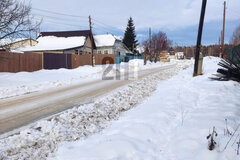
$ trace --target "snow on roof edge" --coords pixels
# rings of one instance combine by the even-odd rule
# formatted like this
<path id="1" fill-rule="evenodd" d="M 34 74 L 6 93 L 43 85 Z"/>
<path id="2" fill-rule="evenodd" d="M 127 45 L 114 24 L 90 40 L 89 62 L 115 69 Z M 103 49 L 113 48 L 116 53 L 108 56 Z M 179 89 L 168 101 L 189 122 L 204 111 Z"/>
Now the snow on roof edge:
<path id="1" fill-rule="evenodd" d="M 22 51 L 51 51 L 62 50 L 66 50 L 81 47 L 84 45 L 86 39 L 87 38 L 82 36 L 78 37 L 60 37 L 50 36 L 46 36 L 44 37 L 40 37 L 37 39 L 38 43 L 37 45 L 29 47 L 22 48 Z"/>

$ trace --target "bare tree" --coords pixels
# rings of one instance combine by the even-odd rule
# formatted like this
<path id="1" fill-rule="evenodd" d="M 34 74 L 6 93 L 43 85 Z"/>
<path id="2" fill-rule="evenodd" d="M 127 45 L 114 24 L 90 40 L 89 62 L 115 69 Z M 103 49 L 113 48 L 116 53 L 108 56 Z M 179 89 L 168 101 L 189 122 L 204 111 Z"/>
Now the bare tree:
<path id="1" fill-rule="evenodd" d="M 3 39 L 7 39 L 11 40 L 15 38 L 19 38 L 30 37 L 31 32 L 36 32 L 40 29 L 39 28 L 41 22 L 36 22 L 32 19 L 35 19 L 30 15 L 31 9 L 31 5 L 26 5 L 22 2 L 18 2 L 15 0 L 1 0 L 0 2 L 0 48 L 3 44 L 1 42 Z"/>
<path id="2" fill-rule="evenodd" d="M 158 33 L 154 34 L 153 33 L 152 40 L 152 48 L 153 48 L 155 52 L 160 52 L 164 50 L 168 50 L 168 48 L 169 48 L 171 44 L 170 40 L 168 40 L 166 33 L 159 31 Z"/>
<path id="3" fill-rule="evenodd" d="M 143 42 L 144 47 L 147 49 L 148 49 L 149 53 L 148 51 L 150 61 L 156 61 L 158 56 L 159 56 L 161 52 L 167 50 L 171 47 L 171 43 L 172 43 L 168 38 L 166 34 L 166 33 L 159 31 L 159 32 L 152 35 L 152 37 L 151 41 L 147 40 Z"/>
<path id="4" fill-rule="evenodd" d="M 239 25 L 234 32 L 231 39 L 231 44 L 240 44 L 240 25 Z"/>

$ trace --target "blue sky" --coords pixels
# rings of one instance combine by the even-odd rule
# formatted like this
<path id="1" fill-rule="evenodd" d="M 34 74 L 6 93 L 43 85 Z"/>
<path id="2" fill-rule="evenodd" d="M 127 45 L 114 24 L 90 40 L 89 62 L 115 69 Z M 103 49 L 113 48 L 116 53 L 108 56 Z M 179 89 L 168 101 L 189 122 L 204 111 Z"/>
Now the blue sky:
<path id="1" fill-rule="evenodd" d="M 75 30 L 89 29 L 88 24 L 88 17 L 90 14 L 93 19 L 93 30 L 95 34 L 99 34 L 110 33 L 119 36 L 123 36 L 127 23 L 128 18 L 132 16 L 135 24 L 137 36 L 140 42 L 148 37 L 148 28 L 151 27 L 153 32 L 162 31 L 166 32 L 168 36 L 175 44 L 182 45 L 195 45 L 201 6 L 201 0 L 63 0 L 17 0 L 32 4 L 32 12 L 37 20 L 44 19 L 41 27 L 41 31 Z M 206 12 L 202 44 L 206 45 L 209 44 L 217 44 L 219 38 L 222 26 L 223 4 L 224 0 L 208 0 Z M 231 36 L 234 30 L 240 23 L 240 12 L 239 8 L 240 4 L 240 0 L 226 0 L 227 4 L 226 29 L 226 38 L 225 42 L 228 43 Z M 63 13 L 62 15 L 56 13 Z"/>

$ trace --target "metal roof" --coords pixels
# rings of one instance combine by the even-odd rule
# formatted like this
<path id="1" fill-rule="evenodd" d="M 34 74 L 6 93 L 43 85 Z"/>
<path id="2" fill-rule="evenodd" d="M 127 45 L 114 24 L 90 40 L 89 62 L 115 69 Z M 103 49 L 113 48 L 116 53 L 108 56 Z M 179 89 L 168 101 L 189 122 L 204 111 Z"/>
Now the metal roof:
<path id="1" fill-rule="evenodd" d="M 41 32 L 39 36 L 40 37 L 50 36 L 61 37 L 78 37 L 82 36 L 87 37 L 90 35 L 90 30 L 78 30 L 76 31 L 65 31 L 49 32 Z"/>

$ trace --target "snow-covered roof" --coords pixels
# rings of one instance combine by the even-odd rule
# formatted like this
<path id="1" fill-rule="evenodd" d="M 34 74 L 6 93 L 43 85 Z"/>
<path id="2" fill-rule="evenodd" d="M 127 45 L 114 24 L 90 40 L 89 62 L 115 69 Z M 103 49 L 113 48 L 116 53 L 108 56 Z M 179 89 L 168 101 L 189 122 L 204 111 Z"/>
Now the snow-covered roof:
<path id="1" fill-rule="evenodd" d="M 91 34 L 90 30 L 76 30 L 74 31 L 62 31 L 46 32 L 41 32 L 39 35 L 42 37 L 50 36 L 63 37 L 80 37 L 82 36 L 87 37 Z"/>
<path id="2" fill-rule="evenodd" d="M 44 37 L 40 37 L 37 39 L 38 43 L 37 45 L 33 46 L 26 47 L 20 50 L 25 51 L 45 51 L 58 50 L 62 50 L 79 47 L 84 45 L 85 41 L 86 38 L 84 36 L 78 37 L 69 37 L 67 38 L 63 37 L 48 36 Z"/>
<path id="3" fill-rule="evenodd" d="M 115 36 L 114 36 L 110 34 L 106 34 L 104 35 L 96 35 L 95 34 L 94 39 L 96 46 L 97 47 L 112 46 L 113 46 L 116 40 L 121 40 Z"/>

